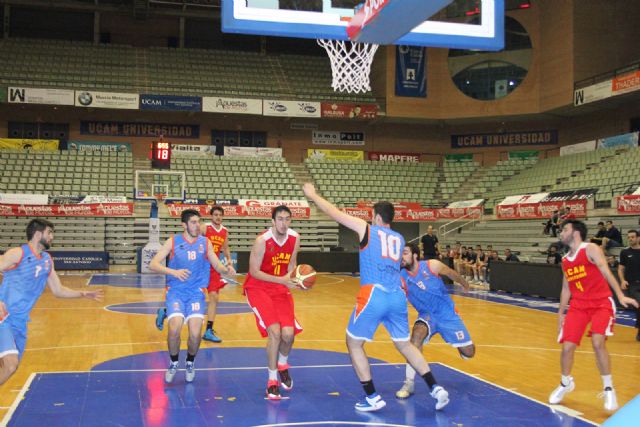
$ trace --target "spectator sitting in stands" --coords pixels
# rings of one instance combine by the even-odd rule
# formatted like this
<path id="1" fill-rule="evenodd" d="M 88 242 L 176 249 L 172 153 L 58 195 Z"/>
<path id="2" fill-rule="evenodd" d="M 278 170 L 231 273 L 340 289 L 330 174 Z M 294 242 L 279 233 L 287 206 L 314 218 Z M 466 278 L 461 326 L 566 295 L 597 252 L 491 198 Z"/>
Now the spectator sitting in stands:
<path id="1" fill-rule="evenodd" d="M 454 264 L 454 270 L 459 274 L 463 274 L 461 270 L 462 269 L 463 257 L 466 253 L 466 247 L 461 245 L 458 241 L 455 249 L 456 255 L 453 260 Z"/>
<path id="2" fill-rule="evenodd" d="M 602 247 L 607 250 L 613 247 L 618 247 L 622 246 L 622 237 L 620 231 L 614 226 L 612 221 L 608 220 L 606 223 L 606 230 L 605 235 L 602 240 Z"/>
<path id="3" fill-rule="evenodd" d="M 505 250 L 505 261 L 510 262 L 520 262 L 519 258 L 516 255 L 511 252 L 509 248 L 508 248 L 506 249 Z"/>
<path id="4" fill-rule="evenodd" d="M 608 265 L 612 272 L 617 270 L 619 263 L 615 256 L 611 255 L 610 255 L 608 256 L 607 257 L 607 261 Z"/>
<path id="5" fill-rule="evenodd" d="M 473 276 L 473 266 L 476 264 L 477 256 L 470 245 L 467 249 L 464 259 L 462 267 L 463 273 L 467 280 L 471 280 Z"/>
<path id="6" fill-rule="evenodd" d="M 498 252 L 494 250 L 492 250 L 487 261 L 486 276 L 486 282 L 490 282 L 490 279 L 491 265 L 493 261 L 500 261 L 501 259 L 499 256 Z"/>
<path id="7" fill-rule="evenodd" d="M 558 252 L 558 247 L 555 245 L 550 245 L 547 254 L 547 264 L 560 264 L 562 260 L 562 256 Z"/>
<path id="8" fill-rule="evenodd" d="M 471 267 L 473 274 L 473 280 L 478 284 L 486 284 L 485 276 L 486 272 L 487 260 L 487 255 L 482 249 L 481 245 L 477 245 L 475 251 L 476 257 L 476 261 Z"/>
<path id="9" fill-rule="evenodd" d="M 606 230 L 605 223 L 601 221 L 597 224 L 598 229 L 597 234 L 596 232 L 595 236 L 590 239 L 590 242 L 598 245 L 602 245 L 603 238 L 604 238 L 606 234 Z"/>
<path id="10" fill-rule="evenodd" d="M 544 224 L 545 226 L 543 232 L 544 235 L 551 235 L 554 237 L 558 236 L 557 235 L 557 231 L 559 227 L 559 218 L 560 218 L 558 210 L 554 210 L 552 215 L 550 219 L 545 223 Z"/>
<path id="11" fill-rule="evenodd" d="M 562 221 L 566 220 L 571 219 L 576 219 L 576 215 L 571 212 L 571 208 L 567 206 L 565 207 L 564 208 L 564 215 L 561 216 Z"/>
<path id="12" fill-rule="evenodd" d="M 446 245 L 445 248 L 445 252 L 442 261 L 448 266 L 453 269 L 454 267 L 454 261 L 456 257 L 456 250 L 452 249 L 450 245 Z"/>

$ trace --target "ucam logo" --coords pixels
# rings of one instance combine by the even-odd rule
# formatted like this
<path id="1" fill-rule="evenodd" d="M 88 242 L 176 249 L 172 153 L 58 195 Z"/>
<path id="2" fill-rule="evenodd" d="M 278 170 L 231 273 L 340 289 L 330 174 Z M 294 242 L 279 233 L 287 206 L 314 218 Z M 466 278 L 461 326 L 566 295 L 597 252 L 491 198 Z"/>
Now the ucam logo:
<path id="1" fill-rule="evenodd" d="M 143 98 L 142 97 L 141 102 L 143 105 L 156 106 L 162 106 L 162 100 L 158 99 L 153 99 Z"/>

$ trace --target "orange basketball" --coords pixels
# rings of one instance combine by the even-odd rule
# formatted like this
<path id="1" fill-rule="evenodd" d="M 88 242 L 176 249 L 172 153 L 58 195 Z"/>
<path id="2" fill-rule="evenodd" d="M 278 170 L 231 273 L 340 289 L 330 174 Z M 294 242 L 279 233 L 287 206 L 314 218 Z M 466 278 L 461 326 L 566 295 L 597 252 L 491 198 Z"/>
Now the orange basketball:
<path id="1" fill-rule="evenodd" d="M 299 264 L 296 268 L 291 274 L 292 278 L 296 279 L 300 288 L 305 290 L 309 289 L 314 286 L 316 279 L 316 273 L 315 269 L 311 266 L 307 264 Z"/>

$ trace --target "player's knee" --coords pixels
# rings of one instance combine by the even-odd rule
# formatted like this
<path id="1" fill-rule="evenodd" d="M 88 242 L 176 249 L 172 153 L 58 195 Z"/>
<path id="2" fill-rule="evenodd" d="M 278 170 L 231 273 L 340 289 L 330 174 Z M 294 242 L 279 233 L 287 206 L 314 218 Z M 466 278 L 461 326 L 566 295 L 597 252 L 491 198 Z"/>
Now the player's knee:
<path id="1" fill-rule="evenodd" d="M 291 328 L 291 330 L 288 328 L 281 331 L 280 336 L 281 341 L 287 344 L 289 344 L 293 342 L 294 338 L 294 332 Z"/>
<path id="2" fill-rule="evenodd" d="M 12 375 L 17 369 L 19 365 L 19 358 L 14 354 L 10 354 L 0 359 L 0 362 L 4 370 L 10 375 Z"/>
<path id="3" fill-rule="evenodd" d="M 280 341 L 282 336 L 281 331 L 279 324 L 273 324 L 275 325 L 270 325 L 267 329 L 268 337 L 276 341 Z"/>
<path id="4" fill-rule="evenodd" d="M 595 352 L 596 351 L 601 351 L 605 349 L 605 341 L 604 336 L 600 335 L 598 336 L 593 334 L 592 339 L 592 346 Z"/>
<path id="5" fill-rule="evenodd" d="M 458 348 L 458 350 L 460 354 L 463 359 L 469 359 L 474 357 L 475 355 L 475 346 L 476 345 L 472 344 L 467 346 Z"/>

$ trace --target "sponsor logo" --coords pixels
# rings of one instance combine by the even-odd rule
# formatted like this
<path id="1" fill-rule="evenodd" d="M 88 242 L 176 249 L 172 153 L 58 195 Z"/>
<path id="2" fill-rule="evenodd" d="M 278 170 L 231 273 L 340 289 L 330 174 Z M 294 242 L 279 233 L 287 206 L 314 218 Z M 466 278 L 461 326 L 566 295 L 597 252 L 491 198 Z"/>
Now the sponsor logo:
<path id="1" fill-rule="evenodd" d="M 302 103 L 299 104 L 299 105 L 302 110 L 307 113 L 312 114 L 316 112 L 318 110 L 313 106 L 308 104 Z"/>
<path id="2" fill-rule="evenodd" d="M 78 95 L 78 101 L 81 105 L 86 106 L 90 106 L 93 101 L 93 97 L 91 93 L 89 92 L 83 92 Z"/>
<path id="3" fill-rule="evenodd" d="M 274 102 L 270 102 L 269 104 L 271 109 L 276 111 L 279 112 L 285 112 L 287 111 L 287 107 L 284 105 Z"/>
<path id="4" fill-rule="evenodd" d="M 152 106 L 162 106 L 162 101 L 158 99 L 144 99 L 143 97 L 142 102 L 142 104 Z"/>

